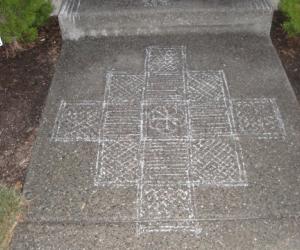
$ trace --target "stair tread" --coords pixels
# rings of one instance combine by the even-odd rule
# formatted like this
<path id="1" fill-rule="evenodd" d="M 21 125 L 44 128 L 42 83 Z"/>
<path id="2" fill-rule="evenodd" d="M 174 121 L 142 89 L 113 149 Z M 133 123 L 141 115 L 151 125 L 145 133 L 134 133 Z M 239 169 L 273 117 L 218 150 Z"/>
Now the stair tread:
<path id="1" fill-rule="evenodd" d="M 271 4 L 266 0 L 254 0 L 250 1 L 246 0 L 215 0 L 211 1 L 201 0 L 179 0 L 175 1 L 169 0 L 158 0 L 154 1 L 148 0 L 104 0 L 100 1 L 94 0 L 87 0 L 83 1 L 79 0 L 68 0 L 63 5 L 60 12 L 60 15 L 64 15 L 81 14 L 81 15 L 88 14 L 100 15 L 108 11 L 109 12 L 144 11 L 175 11 L 187 9 L 192 9 L 195 11 L 272 11 L 273 9 Z"/>

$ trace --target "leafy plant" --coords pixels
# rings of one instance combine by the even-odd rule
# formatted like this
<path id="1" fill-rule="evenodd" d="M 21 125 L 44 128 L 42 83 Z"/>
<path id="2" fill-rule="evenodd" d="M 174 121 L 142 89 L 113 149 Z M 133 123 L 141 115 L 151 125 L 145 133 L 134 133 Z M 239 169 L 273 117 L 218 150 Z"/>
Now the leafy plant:
<path id="1" fill-rule="evenodd" d="M 11 188 L 8 188 L 0 185 L 0 249 L 6 249 L 6 245 L 7 245 L 12 232 L 12 229 L 15 223 L 17 214 L 21 211 L 21 198 L 17 191 Z"/>
<path id="2" fill-rule="evenodd" d="M 30 42 L 34 41 L 37 37 L 38 32 L 38 28 L 45 23 L 51 13 L 52 9 L 51 5 L 50 0 L 0 0 L 0 36 L 5 43 L 22 42 Z"/>
<path id="3" fill-rule="evenodd" d="M 283 26 L 285 30 L 288 34 L 292 36 L 299 35 L 300 33 L 300 0 L 281 0 L 280 4 L 280 8 L 285 14 L 288 18 L 288 20 L 284 22 Z"/>

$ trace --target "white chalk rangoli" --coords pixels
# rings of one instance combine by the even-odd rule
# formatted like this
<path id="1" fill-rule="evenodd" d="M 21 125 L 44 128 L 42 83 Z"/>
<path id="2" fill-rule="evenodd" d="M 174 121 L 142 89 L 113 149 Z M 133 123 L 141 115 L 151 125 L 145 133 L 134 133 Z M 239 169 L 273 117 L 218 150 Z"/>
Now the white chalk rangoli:
<path id="1" fill-rule="evenodd" d="M 150 117 L 150 127 L 156 130 L 160 133 L 164 134 L 173 133 L 176 129 L 176 127 L 180 126 L 181 120 L 181 119 L 177 117 L 178 113 L 173 107 L 161 106 L 163 107 L 159 107 L 156 109 L 151 111 Z"/>
<path id="2" fill-rule="evenodd" d="M 169 4 L 170 2 L 170 0 L 142 0 L 145 7 L 152 7 L 165 6 Z"/>
<path id="3" fill-rule="evenodd" d="M 245 136 L 266 139 L 285 139 L 285 129 L 275 99 L 261 98 L 240 100 L 230 98 L 224 71 L 188 71 L 186 64 L 186 47 L 181 46 L 172 48 L 156 47 L 146 48 L 145 73 L 136 75 L 113 71 L 108 73 L 104 101 L 101 108 L 98 102 L 89 102 L 68 103 L 63 100 L 59 109 L 52 137 L 53 141 L 90 141 L 98 145 L 94 182 L 96 186 L 137 186 L 137 234 L 148 232 L 191 232 L 198 234 L 202 231 L 197 222 L 192 196 L 195 186 L 247 186 L 247 180 L 239 138 Z"/>

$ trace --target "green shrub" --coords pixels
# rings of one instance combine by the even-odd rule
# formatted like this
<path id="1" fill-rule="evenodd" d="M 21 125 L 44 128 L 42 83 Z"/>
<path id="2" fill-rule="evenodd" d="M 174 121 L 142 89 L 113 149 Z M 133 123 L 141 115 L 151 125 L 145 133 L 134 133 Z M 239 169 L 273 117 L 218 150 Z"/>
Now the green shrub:
<path id="1" fill-rule="evenodd" d="M 37 37 L 38 32 L 37 30 L 41 25 L 45 23 L 51 13 L 52 9 L 51 5 L 50 0 L 0 0 L 0 36 L 5 43 L 20 42 L 30 42 L 34 41 Z"/>
<path id="2" fill-rule="evenodd" d="M 288 18 L 288 20 L 284 22 L 283 26 L 287 33 L 292 36 L 300 34 L 300 0 L 281 0 L 280 5 L 280 9 L 285 13 Z"/>
<path id="3" fill-rule="evenodd" d="M 6 246 L 8 242 L 7 242 L 10 236 L 11 230 L 14 225 L 16 220 L 16 216 L 21 212 L 21 198 L 18 192 L 14 189 L 5 187 L 0 185 L 0 249 L 8 249 L 4 246 Z"/>

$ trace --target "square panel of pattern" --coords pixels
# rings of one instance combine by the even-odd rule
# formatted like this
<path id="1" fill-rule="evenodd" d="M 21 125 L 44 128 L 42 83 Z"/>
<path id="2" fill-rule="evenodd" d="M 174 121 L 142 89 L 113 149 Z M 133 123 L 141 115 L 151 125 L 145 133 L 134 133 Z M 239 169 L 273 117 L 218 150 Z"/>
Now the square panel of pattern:
<path id="1" fill-rule="evenodd" d="M 183 72 L 183 67 L 185 60 L 185 51 L 184 47 L 174 47 L 170 48 L 154 47 L 150 47 L 146 49 L 147 57 L 146 59 L 147 63 L 147 69 L 146 69 L 149 75 L 167 75 L 182 74 Z"/>
<path id="2" fill-rule="evenodd" d="M 148 77 L 147 79 L 147 83 L 145 91 L 145 100 L 175 100 L 173 101 L 185 100 L 185 90 L 184 77 L 181 75 L 154 75 L 156 76 Z"/>
<path id="3" fill-rule="evenodd" d="M 101 106 L 102 106 L 100 102 L 68 102 L 62 101 L 56 118 L 56 123 L 52 135 L 52 139 L 56 141 L 65 141 L 63 142 L 72 141 L 98 141 L 99 137 L 99 131 L 101 116 Z"/>
<path id="4" fill-rule="evenodd" d="M 134 75 L 118 72 L 109 72 L 107 78 L 107 85 L 106 87 L 108 92 L 107 95 L 108 95 L 107 102 L 111 103 L 124 102 L 137 101 L 141 100 L 142 94 L 143 89 L 145 85 L 145 79 L 144 75 Z"/>
<path id="5" fill-rule="evenodd" d="M 140 218 L 143 220 L 171 219 L 175 220 L 178 219 L 187 219 L 191 218 L 192 214 L 191 207 L 191 193 L 189 185 L 158 185 L 144 184 L 142 191 L 142 202 L 140 212 Z"/>
<path id="6" fill-rule="evenodd" d="M 140 132 L 141 122 L 141 105 L 137 104 L 129 103 L 123 102 L 125 103 L 108 104 L 107 102 L 105 105 L 103 114 L 104 118 L 103 129 L 103 140 L 129 140 L 134 138 L 139 140 L 141 131 Z"/>
<path id="7" fill-rule="evenodd" d="M 187 74 L 188 98 L 189 100 L 194 101 L 198 103 L 204 103 L 217 101 L 218 102 L 224 102 L 225 94 L 226 87 L 226 83 L 223 77 L 223 71 L 189 71 Z"/>
<path id="8" fill-rule="evenodd" d="M 143 107 L 144 113 L 144 127 L 145 125 L 144 134 L 144 139 L 182 139 L 188 137 L 187 128 L 188 130 L 187 110 L 187 106 L 185 102 L 163 102 L 159 103 L 144 103 Z"/>
<path id="9" fill-rule="evenodd" d="M 237 99 L 233 99 L 232 103 L 233 109 L 234 118 L 236 127 L 236 132 L 241 135 L 246 135 L 255 136 L 263 138 L 281 138 L 285 136 L 285 131 L 282 119 L 278 108 L 276 103 L 274 99 L 260 98 L 258 99 L 247 99 L 241 100 Z"/>
<path id="10" fill-rule="evenodd" d="M 111 184 L 122 185 L 126 185 L 135 184 L 138 178 L 139 172 L 139 143 L 135 141 L 103 141 L 101 149 L 99 152 L 97 166 L 97 185 L 107 185 Z"/>
<path id="11" fill-rule="evenodd" d="M 216 102 L 212 102 L 210 103 L 205 103 L 201 104 L 195 103 L 190 103 L 189 106 L 190 110 L 190 114 L 191 138 L 194 139 L 206 137 L 210 137 L 225 136 L 232 134 L 232 128 L 230 116 L 230 111 L 228 107 L 222 103 L 221 104 Z"/>
<path id="12" fill-rule="evenodd" d="M 184 141 L 158 141 L 155 140 L 151 141 L 146 141 L 144 146 L 143 167 L 143 181 L 146 183 L 186 183 L 189 181 L 188 170 L 189 160 L 189 156 L 188 143 Z"/>
<path id="13" fill-rule="evenodd" d="M 195 185 L 246 185 L 246 178 L 244 168 L 241 157 L 241 149 L 237 140 L 230 137 L 231 138 L 226 138 L 206 139 L 198 140 L 191 142 L 191 179 Z"/>

